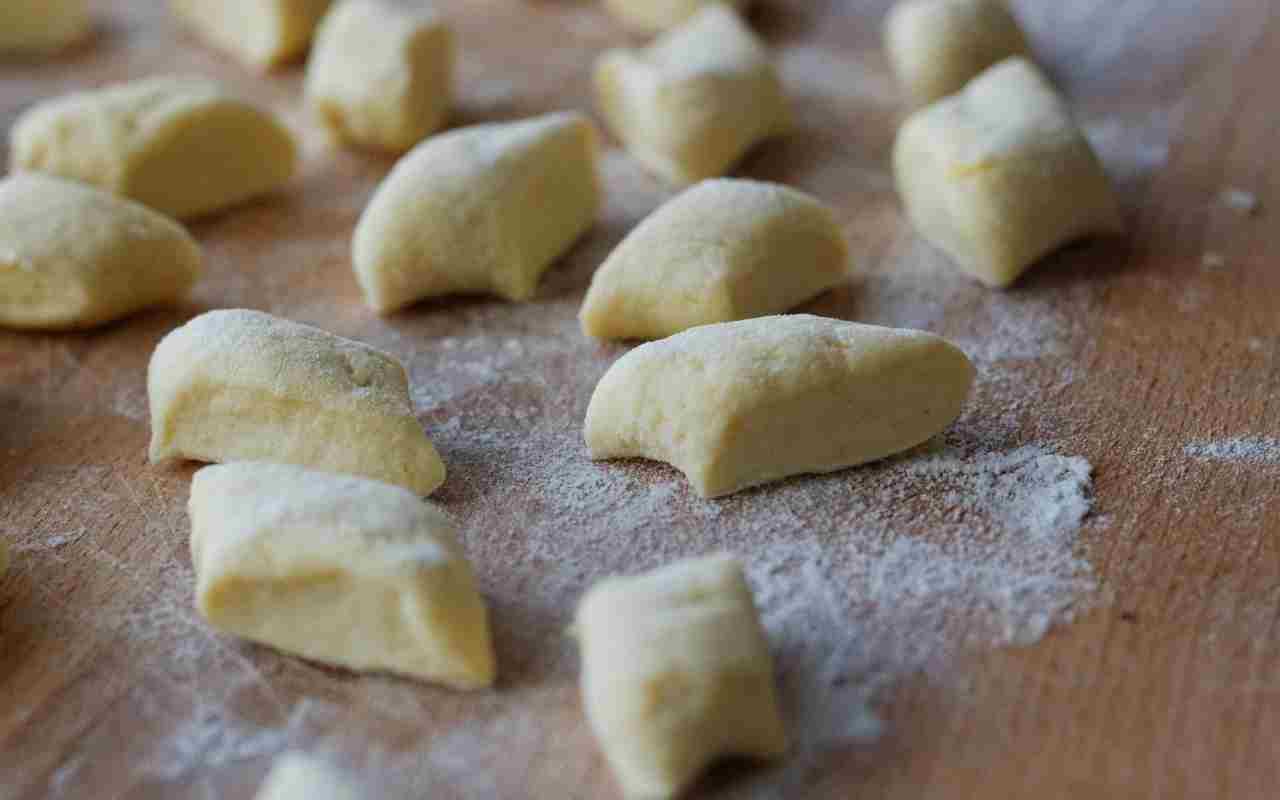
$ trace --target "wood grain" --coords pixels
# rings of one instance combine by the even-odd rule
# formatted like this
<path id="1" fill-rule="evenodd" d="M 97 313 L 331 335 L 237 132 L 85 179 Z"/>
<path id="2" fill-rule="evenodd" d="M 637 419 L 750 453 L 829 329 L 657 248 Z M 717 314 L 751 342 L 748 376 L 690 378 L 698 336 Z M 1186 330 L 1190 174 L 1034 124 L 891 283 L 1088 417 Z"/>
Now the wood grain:
<path id="1" fill-rule="evenodd" d="M 624 348 L 582 341 L 573 318 L 593 268 L 667 193 L 614 149 L 604 159 L 608 204 L 598 225 L 546 279 L 536 302 L 521 306 L 480 298 L 431 302 L 384 321 L 361 306 L 347 260 L 350 230 L 389 160 L 328 149 L 299 103 L 299 69 L 257 77 L 180 31 L 158 2 L 99 2 L 96 39 L 55 64 L 0 63 L 0 129 L 40 97 L 151 73 L 202 72 L 279 111 L 304 137 L 307 167 L 288 191 L 192 226 L 206 249 L 209 273 L 185 307 L 149 313 L 85 335 L 0 335 L 0 533 L 16 546 L 14 569 L 0 581 L 0 797 L 250 797 L 274 753 L 291 746 L 324 751 L 400 797 L 616 797 L 575 696 L 576 656 L 560 633 L 582 588 L 601 574 L 699 551 L 718 525 L 750 525 L 734 500 L 723 506 L 730 522 L 709 521 L 671 470 L 635 464 L 590 471 L 575 437 L 593 382 Z M 1040 57 L 1073 100 L 1116 176 L 1133 224 L 1129 238 L 1073 248 L 1046 261 L 1010 292 L 998 295 L 955 279 L 944 260 L 914 237 L 900 214 L 886 167 L 895 127 L 905 112 L 877 46 L 886 1 L 763 0 L 751 21 L 774 44 L 799 107 L 800 131 L 750 156 L 738 173 L 803 187 L 835 206 L 853 241 L 861 276 L 811 308 L 863 321 L 922 326 L 987 349 L 985 382 L 956 433 L 1009 447 L 1042 441 L 1094 464 L 1095 511 L 1082 551 L 1104 587 L 1092 610 L 1028 648 L 974 648 L 937 673 L 906 675 L 874 696 L 884 736 L 798 755 L 806 766 L 778 785 L 767 770 L 718 770 L 701 789 L 714 796 L 929 798 L 1002 797 L 1269 798 L 1280 784 L 1280 464 L 1188 459 L 1184 445 L 1241 436 L 1280 438 L 1280 236 L 1273 219 L 1280 20 L 1269 0 L 1026 0 L 1017 4 Z M 158 338 L 202 309 L 258 307 L 373 343 L 402 357 L 412 374 L 420 416 L 451 468 L 440 499 L 461 521 L 494 613 L 503 684 L 497 692 L 469 695 L 318 667 L 212 634 L 191 611 L 185 499 L 191 467 L 157 470 L 146 463 L 145 365 Z M 595 52 L 628 39 L 596 5 L 565 0 L 450 0 L 461 43 L 459 124 L 590 105 L 588 72 Z M 585 482 L 625 474 L 635 487 L 676 487 L 659 529 L 615 516 L 607 504 L 568 505 L 594 494 L 530 470 L 552 465 Z M 1227 185 L 1256 192 L 1264 209 L 1250 218 L 1217 201 Z M 792 483 L 787 498 L 857 483 Z M 780 671 L 795 674 L 792 652 L 781 649 Z M 548 541 L 544 531 L 559 519 L 564 538 Z M 1223 267 L 1206 268 L 1205 252 L 1222 254 Z"/>

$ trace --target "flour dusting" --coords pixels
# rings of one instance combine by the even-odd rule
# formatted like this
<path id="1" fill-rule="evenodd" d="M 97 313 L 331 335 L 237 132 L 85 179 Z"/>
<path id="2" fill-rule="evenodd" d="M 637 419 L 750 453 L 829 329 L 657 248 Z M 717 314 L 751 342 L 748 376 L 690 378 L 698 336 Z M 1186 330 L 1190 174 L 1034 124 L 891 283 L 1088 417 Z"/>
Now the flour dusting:
<path id="1" fill-rule="evenodd" d="M 13 777 L 30 796 L 239 797 L 284 749 L 316 752 L 355 771 L 357 781 L 390 797 L 565 797 L 565 787 L 599 787 L 605 769 L 577 697 L 578 652 L 565 630 L 582 592 L 608 574 L 631 574 L 717 550 L 742 558 L 775 655 L 780 691 L 794 745 L 787 759 L 733 779 L 730 794 L 762 798 L 809 796 L 810 778 L 896 729 L 895 697 L 917 679 L 964 703 L 974 654 L 1034 643 L 1104 599 L 1083 547 L 1083 533 L 1106 525 L 1093 511 L 1091 468 L 1060 424 L 1063 404 L 1045 401 L 1084 375 L 1099 316 L 1099 290 L 1069 262 L 1045 261 L 1009 292 L 990 292 L 964 275 L 900 221 L 887 161 L 900 103 L 871 32 L 866 49 L 816 45 L 806 37 L 846 15 L 834 7 L 791 14 L 771 43 L 797 102 L 798 129 L 743 165 L 828 200 L 847 221 L 859 278 L 815 301 L 814 313 L 877 324 L 930 330 L 959 344 L 979 368 L 974 400 L 946 436 L 898 457 L 827 475 L 802 476 L 713 501 L 696 497 L 676 469 L 650 461 L 591 462 L 582 439 L 582 421 L 596 381 L 628 347 L 584 338 L 575 316 L 592 272 L 626 233 L 672 193 L 615 146 L 603 149 L 600 168 L 606 199 L 597 224 L 544 278 L 534 303 L 508 304 L 481 297 L 432 302 L 383 319 L 366 312 L 350 278 L 348 231 L 390 162 L 332 151 L 296 101 L 296 83 L 243 84 L 265 98 L 303 135 L 305 189 L 201 226 L 214 263 L 196 298 L 202 306 L 253 306 L 319 325 L 394 353 L 409 370 L 415 409 L 448 466 L 448 480 L 432 498 L 455 517 L 490 610 L 501 680 L 495 692 L 455 693 L 417 682 L 331 669 L 214 633 L 195 611 L 185 508 L 187 472 L 145 466 L 145 427 L 146 413 L 145 374 L 137 368 L 95 399 L 117 419 L 111 435 L 137 446 L 111 463 L 80 464 L 67 452 L 68 467 L 34 467 L 12 491 L 49 512 L 13 531 L 0 501 L 0 531 L 16 544 L 14 573 L 48 609 L 38 624 L 65 642 L 94 641 L 91 678 L 69 688 L 59 707 L 86 720 L 54 719 L 67 757 L 43 777 L 0 765 L 0 786 Z M 589 102 L 591 57 L 626 37 L 598 6 L 535 4 L 522 11 L 522 35 L 562 43 L 537 54 L 485 52 L 502 41 L 484 33 L 513 13 L 506 6 L 457 4 L 461 39 L 472 42 L 460 62 L 460 124 Z M 1149 177 L 1164 165 L 1177 114 L 1160 110 L 1091 120 L 1088 134 L 1120 185 Z M 50 388 L 83 368 L 77 348 L 46 344 Z M 1121 32 L 1111 31 L 1084 54 L 1099 71 L 1120 57 Z M 1095 25 L 1060 5 L 1030 22 Z M 1232 449 L 1206 443 L 1195 458 L 1256 452 L 1262 439 Z M 100 784 L 104 762 L 131 765 Z M 1149 21 L 1125 12 L 1124 32 Z M 75 604 L 58 596 L 74 584 Z M 105 343 L 101 364 L 118 355 Z M 894 240 L 878 227 L 901 226 Z"/>
<path id="2" fill-rule="evenodd" d="M 1280 465 L 1280 439 L 1263 437 L 1237 437 L 1223 440 L 1194 442 L 1186 445 L 1183 449 L 1184 454 L 1196 460 L 1251 464 Z"/>

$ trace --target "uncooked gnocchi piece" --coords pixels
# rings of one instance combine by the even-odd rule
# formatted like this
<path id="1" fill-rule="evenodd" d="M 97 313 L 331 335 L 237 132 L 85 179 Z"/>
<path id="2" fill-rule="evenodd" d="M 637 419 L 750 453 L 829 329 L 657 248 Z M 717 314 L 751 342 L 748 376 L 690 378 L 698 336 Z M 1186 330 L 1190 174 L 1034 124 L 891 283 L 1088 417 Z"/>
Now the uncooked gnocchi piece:
<path id="1" fill-rule="evenodd" d="M 115 320 L 151 306 L 175 301 L 185 296 L 202 272 L 202 256 L 198 245 L 181 225 L 141 205 L 83 184 L 32 173 L 12 175 L 0 181 L 0 326 L 38 330 L 82 329 Z"/>
<path id="2" fill-rule="evenodd" d="M 995 287 L 1008 286 L 1039 259 L 1069 242 L 1093 234 L 1120 233 L 1124 223 L 1109 180 L 1062 99 L 1034 65 L 1023 59 L 1010 59 L 985 72 L 960 93 L 917 112 L 899 129 L 892 160 L 897 187 L 911 221 L 919 232 L 980 282 Z"/>
<path id="3" fill-rule="evenodd" d="M 298 752 L 287 752 L 276 759 L 268 775 L 255 796 L 255 800 L 360 800 L 361 795 L 344 774 L 321 760 Z"/>
<path id="4" fill-rule="evenodd" d="M 598 106 L 610 130 L 643 165 L 674 185 L 685 185 L 725 173 L 759 142 L 785 132 L 791 125 L 790 105 L 766 47 L 729 7 L 713 4 L 642 50 L 607 50 L 596 63 L 595 90 Z"/>
<path id="5" fill-rule="evenodd" d="M 913 101 L 920 106 L 958 92 L 972 79 L 992 65 L 1011 57 L 1029 54 L 1029 48 L 1019 24 L 1003 0 L 903 0 L 889 12 L 885 26 L 885 47 L 892 68 Z"/>
<path id="6" fill-rule="evenodd" d="M 332 472 L 354 474 L 403 486 L 422 496 L 432 493 L 445 479 L 445 467 L 413 413 L 405 370 L 393 357 L 367 346 L 308 326 L 255 311 L 238 309 L 205 312 L 165 337 L 153 353 L 147 374 L 152 426 L 150 458 L 153 463 L 180 458 L 213 462 L 256 460 L 294 464 Z"/>
<path id="7" fill-rule="evenodd" d="M 659 32 L 676 26 L 684 22 L 703 8 L 712 4 L 723 3 L 742 10 L 747 4 L 748 0 L 605 0 L 605 7 L 617 18 L 627 26 L 645 32 Z"/>
<path id="8" fill-rule="evenodd" d="M 334 7 L 320 26 L 307 71 L 305 91 L 308 101 L 333 135 L 343 143 L 394 152 L 406 151 L 443 125 L 450 105 L 453 57 L 452 36 L 441 15 L 429 8 L 410 8 L 383 0 L 345 0 Z"/>
<path id="9" fill-rule="evenodd" d="M 56 53 L 84 39 L 91 31 L 91 20 L 85 0 L 3 0 L 0 4 L 0 53 L 41 56 Z"/>
<path id="10" fill-rule="evenodd" d="M 330 5 L 330 0 L 171 0 L 171 6 L 176 15 L 195 32 L 218 48 L 255 67 L 268 68 L 290 60 L 306 50 L 318 24 Z"/>
<path id="11" fill-rule="evenodd" d="M 469 565 L 457 544 L 455 527 L 447 515 L 403 488 L 354 477 L 312 471 L 290 465 L 243 462 L 206 467 L 195 474 L 190 493 L 191 545 L 198 611 L 217 629 L 294 654 L 359 671 L 384 671 L 418 678 L 459 689 L 476 689 L 492 685 L 496 672 L 486 610 Z"/>
<path id="12" fill-rule="evenodd" d="M 965 354 L 939 337 L 920 331 L 892 329 L 806 315 L 788 315 L 703 326 L 636 348 L 615 362 L 596 386 L 585 419 L 585 437 L 592 459 L 643 457 L 667 462 L 683 472 L 701 497 L 716 497 L 797 474 L 830 472 L 892 455 L 928 440 L 958 417 L 975 373 Z"/>
<path id="13" fill-rule="evenodd" d="M 634 229 L 595 273 L 580 314 L 583 330 L 589 336 L 614 339 L 659 338 L 699 325 L 750 318 L 785 311 L 846 280 L 847 243 L 831 211 L 810 196 L 780 185 L 746 180 L 718 179 L 699 183 L 665 204 Z"/>
<path id="14" fill-rule="evenodd" d="M 591 588 L 580 603 L 574 628 L 582 650 L 582 692 L 588 720 L 627 798 L 673 798 L 714 760 L 729 755 L 770 758 L 784 754 L 788 744 L 776 697 L 769 647 L 740 564 L 728 555 L 717 555 L 683 561 L 639 576 L 609 578 Z"/>
<path id="15" fill-rule="evenodd" d="M 455 293 L 491 292 L 514 302 L 531 299 L 542 274 L 593 224 L 600 202 L 596 165 L 597 142 L 593 125 L 580 113 L 555 113 L 513 123 L 484 124 L 459 129 L 428 139 L 400 160 L 375 193 L 356 228 L 353 245 L 353 268 L 368 304 L 381 314 L 396 311 L 424 298 Z"/>
<path id="16" fill-rule="evenodd" d="M 220 210 L 279 187 L 294 174 L 297 159 L 295 142 L 288 130 L 269 113 L 227 95 L 217 84 L 203 79 L 166 77 L 149 79 L 72 94 L 40 103 L 21 116 L 11 132 L 11 168 L 45 172 L 89 183 L 140 202 L 173 217 L 188 218 Z"/>

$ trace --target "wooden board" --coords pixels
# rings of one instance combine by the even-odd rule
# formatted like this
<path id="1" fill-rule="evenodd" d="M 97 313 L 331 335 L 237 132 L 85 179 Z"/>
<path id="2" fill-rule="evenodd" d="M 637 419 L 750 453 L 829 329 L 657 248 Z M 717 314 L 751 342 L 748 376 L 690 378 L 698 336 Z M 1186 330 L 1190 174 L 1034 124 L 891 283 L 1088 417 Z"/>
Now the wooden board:
<path id="1" fill-rule="evenodd" d="M 927 327 L 965 344 L 983 372 L 972 405 L 934 456 L 922 454 L 825 478 L 803 478 L 710 504 L 691 498 L 678 474 L 657 464 L 590 464 L 580 441 L 580 421 L 595 380 L 625 348 L 583 340 L 574 317 L 592 269 L 668 193 L 615 149 L 603 161 L 608 203 L 597 226 L 545 280 L 537 301 L 519 306 L 482 298 L 438 301 L 380 320 L 361 305 L 347 260 L 350 229 L 391 160 L 329 150 L 299 103 L 299 69 L 257 77 L 180 32 L 158 2 L 101 2 L 96 41 L 55 64 L 0 64 L 0 129 L 36 100 L 75 88 L 165 72 L 205 73 L 278 110 L 304 137 L 307 166 L 288 191 L 192 226 L 207 251 L 208 273 L 188 304 L 76 336 L 0 333 L 0 533 L 15 545 L 15 565 L 0 582 L 0 797 L 249 797 L 277 752 L 310 749 L 353 770 L 370 788 L 398 797 L 616 797 L 616 790 L 585 726 L 576 693 L 577 655 L 562 631 L 583 588 L 607 572 L 640 570 L 682 555 L 730 546 L 749 560 L 771 631 L 796 748 L 779 766 L 717 770 L 699 792 L 724 797 L 1274 797 L 1280 782 L 1280 462 L 1280 274 L 1273 212 L 1280 22 L 1268 0 L 1019 1 L 1038 54 L 1073 101 L 1119 184 L 1133 225 L 1131 237 L 1074 248 L 1045 262 L 1009 293 L 992 293 L 961 279 L 904 224 L 886 165 L 902 106 L 877 44 L 886 1 L 764 0 L 751 21 L 774 45 L 799 109 L 799 131 L 749 157 L 738 174 L 792 183 L 835 206 L 853 242 L 859 276 L 808 309 L 870 322 Z M 410 368 L 419 415 L 448 463 L 451 477 L 437 498 L 459 519 L 493 610 L 502 677 L 498 690 L 470 695 L 319 667 L 213 634 L 192 611 L 185 499 L 192 467 L 161 469 L 146 464 L 145 365 L 158 338 L 202 309 L 258 307 L 384 347 Z M 450 0 L 461 43 L 459 124 L 590 105 L 588 69 L 596 52 L 627 39 L 594 2 Z M 1061 455 L 1089 460 L 1093 513 L 1085 520 L 1006 519 L 1001 492 L 1023 512 L 1072 510 L 1086 484 Z M 1257 193 L 1263 211 L 1246 216 L 1218 198 L 1229 185 Z M 992 609 L 1012 618 L 1017 630 L 992 629 Z M 1024 544 L 1019 532 L 1044 529 L 1057 537 Z"/>

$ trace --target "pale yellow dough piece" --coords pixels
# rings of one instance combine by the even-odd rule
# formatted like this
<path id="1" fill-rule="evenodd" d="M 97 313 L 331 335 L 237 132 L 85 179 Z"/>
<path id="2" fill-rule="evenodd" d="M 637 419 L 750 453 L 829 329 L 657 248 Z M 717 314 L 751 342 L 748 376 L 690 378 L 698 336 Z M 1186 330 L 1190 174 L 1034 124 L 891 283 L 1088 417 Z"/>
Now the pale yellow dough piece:
<path id="1" fill-rule="evenodd" d="M 0 54 L 15 54 L 41 56 L 57 53 L 83 40 L 91 32 L 91 20 L 85 0 L 0 0 Z"/>
<path id="2" fill-rule="evenodd" d="M 604 0 L 605 7 L 626 26 L 640 31 L 654 33 L 666 30 L 683 23 L 703 8 L 713 4 L 723 3 L 742 11 L 748 4 L 748 0 Z"/>
<path id="3" fill-rule="evenodd" d="M 585 334 L 610 339 L 659 338 L 699 325 L 750 318 L 787 310 L 847 279 L 847 242 L 831 211 L 811 196 L 778 184 L 732 179 L 714 179 L 697 184 L 665 204 L 634 229 L 596 272 L 579 314 Z"/>
<path id="4" fill-rule="evenodd" d="M 411 8 L 384 0 L 345 0 L 336 5 L 321 24 L 308 66 L 305 90 L 307 100 L 331 133 L 342 143 L 392 152 L 405 152 L 444 124 L 452 99 L 453 46 L 451 33 L 442 16 L 431 8 Z"/>
<path id="5" fill-rule="evenodd" d="M 429 138 L 400 160 L 375 193 L 356 228 L 353 245 L 354 270 L 368 304 L 381 314 L 396 311 L 424 298 L 446 294 L 490 292 L 515 302 L 531 299 L 542 274 L 592 225 L 600 205 L 595 130 L 586 117 L 578 113 L 555 113 L 518 122 L 476 125 Z"/>
<path id="6" fill-rule="evenodd" d="M 807 315 L 788 315 L 703 326 L 636 348 L 615 362 L 596 386 L 585 419 L 585 437 L 592 459 L 641 457 L 667 462 L 683 472 L 701 497 L 716 497 L 797 474 L 829 472 L 882 458 L 924 442 L 958 418 L 975 373 L 962 351 L 930 333 L 872 326 Z"/>
<path id="7" fill-rule="evenodd" d="M 199 246 L 181 225 L 137 203 L 76 182 L 33 173 L 13 175 L 0 180 L 0 326 L 36 330 L 60 330 L 86 328 L 112 321 L 151 306 L 173 302 L 185 296 L 203 271 Z"/>
<path id="8" fill-rule="evenodd" d="M 140 202 L 169 216 L 188 218 L 217 211 L 278 188 L 295 173 L 297 157 L 295 142 L 289 131 L 271 114 L 227 95 L 217 84 L 200 78 L 165 77 L 148 79 L 60 97 L 38 104 L 21 116 L 11 131 L 11 169 L 41 171 L 85 182 Z"/>
<path id="9" fill-rule="evenodd" d="M 582 693 L 589 722 L 627 798 L 663 799 L 675 797 L 713 761 L 729 755 L 770 758 L 784 754 L 788 744 L 777 702 L 769 647 L 740 564 L 728 555 L 716 555 L 686 560 L 639 576 L 608 578 L 590 589 L 579 606 L 574 628 L 582 650 Z"/>
<path id="10" fill-rule="evenodd" d="M 445 513 L 406 490 L 377 481 L 313 471 L 290 465 L 243 462 L 202 468 L 193 478 L 189 506 L 197 610 L 217 629 L 297 655 L 359 671 L 386 671 L 466 690 L 488 687 L 497 675 L 486 610 L 469 565 L 458 544 L 455 526 Z"/>
<path id="11" fill-rule="evenodd" d="M 787 131 L 791 125 L 791 108 L 766 46 L 729 7 L 713 4 L 642 50 L 613 49 L 600 56 L 595 69 L 595 96 L 608 128 L 642 164 L 670 183 L 681 186 L 725 173 L 759 142 Z"/>
<path id="12" fill-rule="evenodd" d="M 1072 241 L 1092 234 L 1121 233 L 1124 222 L 1109 180 L 1062 99 L 1035 66 L 1023 59 L 1010 59 L 985 72 L 960 93 L 915 113 L 900 129 L 894 146 L 893 163 L 898 192 L 917 231 L 958 263 L 962 269 L 988 286 L 1006 287 L 1042 257 Z"/>
<path id="13" fill-rule="evenodd" d="M 903 0 L 890 11 L 885 23 L 885 49 L 894 72 L 914 103 L 924 105 L 959 91 L 972 79 L 992 65 L 1011 57 L 1029 55 L 1030 51 L 1019 24 L 1003 0 Z"/>
<path id="14" fill-rule="evenodd" d="M 170 0 L 172 10 L 187 26 L 218 48 L 256 68 L 268 68 L 290 60 L 306 51 L 318 24 L 330 6 L 330 0 Z"/>
<path id="15" fill-rule="evenodd" d="M 150 457 L 153 463 L 179 458 L 217 462 L 255 460 L 294 464 L 337 473 L 348 473 L 403 486 L 422 496 L 432 493 L 444 480 L 445 467 L 414 415 L 405 370 L 393 357 L 367 346 L 312 327 L 254 311 L 240 309 L 206 312 L 164 337 L 153 354 L 147 374 L 152 426 Z"/>

